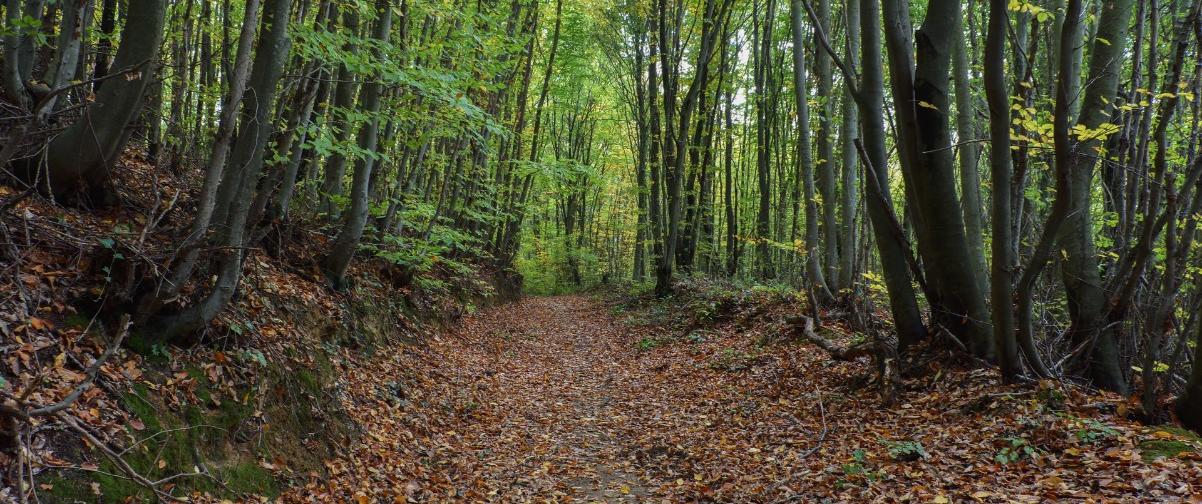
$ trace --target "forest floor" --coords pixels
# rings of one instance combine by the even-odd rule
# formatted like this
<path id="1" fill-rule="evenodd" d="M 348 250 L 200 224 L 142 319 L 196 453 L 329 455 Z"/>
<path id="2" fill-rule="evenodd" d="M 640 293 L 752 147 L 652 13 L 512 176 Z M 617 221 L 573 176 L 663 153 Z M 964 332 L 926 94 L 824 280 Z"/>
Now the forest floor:
<path id="1" fill-rule="evenodd" d="M 286 502 L 760 502 L 1171 502 L 1202 502 L 1202 444 L 1190 433 L 1167 426 L 1146 427 L 1125 418 L 1125 399 L 1047 384 L 998 386 L 993 371 L 932 361 L 908 376 L 896 404 L 883 408 L 867 362 L 836 362 L 812 345 L 802 344 L 781 324 L 764 323 L 794 308 L 744 303 L 741 315 L 717 316 L 711 324 L 699 324 L 693 306 L 730 307 L 731 303 L 634 302 L 575 295 L 532 298 L 471 314 L 446 333 L 399 352 L 352 365 L 343 402 L 366 434 L 341 457 L 326 463 L 331 477 L 310 476 L 309 482 L 283 495 Z"/>

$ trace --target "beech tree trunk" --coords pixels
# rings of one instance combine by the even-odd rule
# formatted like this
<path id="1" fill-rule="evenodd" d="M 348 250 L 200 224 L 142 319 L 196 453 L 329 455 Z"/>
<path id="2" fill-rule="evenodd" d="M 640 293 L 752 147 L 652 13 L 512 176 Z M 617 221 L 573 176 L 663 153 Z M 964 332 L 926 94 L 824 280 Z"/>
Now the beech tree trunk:
<path id="1" fill-rule="evenodd" d="M 1059 231 L 1059 245 L 1066 257 L 1061 266 L 1063 282 L 1067 292 L 1071 325 L 1069 334 L 1074 346 L 1085 346 L 1088 350 L 1081 353 L 1076 363 L 1097 386 L 1124 394 L 1127 389 L 1125 375 L 1120 363 L 1112 319 L 1108 313 L 1098 257 L 1092 230 L 1091 190 L 1095 163 L 1095 148 L 1101 143 L 1097 140 L 1082 142 L 1072 141 L 1072 145 L 1057 146 L 1057 156 L 1063 148 L 1066 157 L 1064 161 L 1070 184 L 1064 222 Z M 1085 89 L 1080 115 L 1076 122 L 1089 130 L 1111 120 L 1112 104 L 1117 94 L 1119 76 L 1125 53 L 1125 47 L 1134 0 L 1103 0 L 1097 34 L 1092 40 L 1088 76 L 1082 81 L 1090 83 Z M 1078 94 L 1075 85 L 1069 92 L 1070 97 Z M 1061 58 L 1074 59 L 1062 53 Z M 1068 54 L 1081 49 L 1073 48 Z"/>
<path id="2" fill-rule="evenodd" d="M 868 159 L 864 160 L 867 165 L 875 168 L 866 175 L 876 179 L 876 183 L 866 183 L 866 205 L 880 257 L 886 287 L 900 347 L 904 348 L 925 339 L 926 331 L 918 305 L 907 260 L 907 246 L 901 237 L 891 231 L 892 196 L 875 188 L 890 188 L 887 169 L 888 161 L 884 123 L 884 89 L 879 0 L 861 0 L 861 58 L 862 66 L 859 104 L 863 142 Z"/>
<path id="3" fill-rule="evenodd" d="M 126 78 L 112 80 L 100 89 L 93 102 L 86 107 L 82 117 L 52 141 L 48 147 L 47 162 L 49 190 L 58 196 L 64 196 L 77 190 L 88 190 L 94 202 L 108 203 L 107 184 L 111 164 L 121 152 L 127 137 L 125 127 L 141 107 L 143 94 L 147 84 L 153 77 L 151 73 L 164 32 L 163 26 L 166 10 L 166 0 L 129 0 L 126 28 L 122 33 L 120 45 L 112 65 L 115 70 L 122 71 L 137 68 L 127 74 Z"/>
<path id="4" fill-rule="evenodd" d="M 220 222 L 212 241 L 219 249 L 215 263 L 216 284 L 211 292 L 201 301 L 178 314 L 159 321 L 159 337 L 170 340 L 192 333 L 204 327 L 229 303 L 238 287 L 245 253 L 247 220 L 264 159 L 264 150 L 272 128 L 271 109 L 289 49 L 287 22 L 291 8 L 291 0 L 269 0 L 263 12 L 260 33 L 247 90 L 242 101 L 238 136 L 224 169 L 217 196 L 217 208 L 224 211 L 214 213 L 215 222 Z"/>

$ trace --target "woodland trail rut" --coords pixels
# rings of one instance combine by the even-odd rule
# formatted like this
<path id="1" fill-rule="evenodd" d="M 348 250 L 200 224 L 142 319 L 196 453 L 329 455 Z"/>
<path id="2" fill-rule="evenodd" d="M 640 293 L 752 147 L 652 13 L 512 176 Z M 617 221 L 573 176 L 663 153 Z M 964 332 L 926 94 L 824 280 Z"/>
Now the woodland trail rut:
<path id="1" fill-rule="evenodd" d="M 629 369 L 635 350 L 622 324 L 612 319 L 599 304 L 581 296 L 531 298 L 516 305 L 500 308 L 502 313 L 466 320 L 457 332 L 488 331 L 495 346 L 492 360 L 478 370 L 485 378 L 492 403 L 487 406 L 495 416 L 487 416 L 466 435 L 487 473 L 477 475 L 510 487 L 509 492 L 499 491 L 497 497 L 506 501 L 527 494 L 561 496 L 577 502 L 641 502 L 648 496 L 643 482 L 631 467 L 637 450 L 624 437 L 618 426 L 649 399 L 621 378 Z"/>

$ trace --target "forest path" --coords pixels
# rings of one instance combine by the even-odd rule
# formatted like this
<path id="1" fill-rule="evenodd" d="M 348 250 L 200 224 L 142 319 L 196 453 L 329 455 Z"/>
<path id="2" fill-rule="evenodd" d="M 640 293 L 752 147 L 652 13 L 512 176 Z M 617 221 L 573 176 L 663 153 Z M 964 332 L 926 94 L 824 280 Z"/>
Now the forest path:
<path id="1" fill-rule="evenodd" d="M 642 502 L 648 494 L 644 483 L 632 469 L 637 449 L 624 434 L 635 411 L 648 409 L 657 398 L 640 392 L 622 377 L 629 374 L 635 350 L 623 325 L 610 317 L 604 307 L 583 296 L 529 298 L 516 304 L 498 307 L 464 320 L 453 333 L 471 345 L 484 344 L 483 359 L 460 371 L 482 376 L 487 388 L 482 409 L 463 440 L 476 451 L 464 455 L 484 462 L 476 477 L 501 485 L 495 497 L 505 501 L 533 495 L 562 497 L 583 502 Z"/>

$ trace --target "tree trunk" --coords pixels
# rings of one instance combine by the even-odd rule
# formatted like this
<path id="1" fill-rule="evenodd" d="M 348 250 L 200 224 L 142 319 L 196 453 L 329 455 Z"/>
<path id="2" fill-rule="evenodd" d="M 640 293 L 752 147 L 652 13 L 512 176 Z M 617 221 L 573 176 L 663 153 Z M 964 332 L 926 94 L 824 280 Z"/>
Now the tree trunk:
<path id="1" fill-rule="evenodd" d="M 958 0 L 931 0 L 923 26 L 916 33 L 913 49 L 908 37 L 909 7 L 898 0 L 887 0 L 885 32 L 887 36 L 903 173 L 907 173 L 907 193 L 913 209 L 918 248 L 925 265 L 933 265 L 925 275 L 936 298 L 930 300 L 933 320 L 957 336 L 974 355 L 988 359 L 993 357 L 994 348 L 988 317 L 975 263 L 969 255 L 961 209 L 956 192 L 956 179 L 948 115 L 951 105 L 948 92 L 952 51 L 958 32 L 960 11 Z M 911 50 L 916 55 L 915 64 L 910 63 Z"/>
<path id="2" fill-rule="evenodd" d="M 320 207 L 328 219 L 337 220 L 340 211 L 334 200 L 335 197 L 341 195 L 347 157 L 343 150 L 352 130 L 351 122 L 348 117 L 355 103 L 356 82 L 349 68 L 344 64 L 339 67 L 334 94 L 333 106 L 330 110 L 332 117 L 331 123 L 334 130 L 335 151 L 328 159 L 325 165 Z M 352 34 L 357 33 L 359 20 L 357 12 L 353 8 L 344 10 L 342 29 Z M 355 51 L 355 45 L 348 41 L 344 47 L 345 51 Z"/>
<path id="3" fill-rule="evenodd" d="M 975 99 L 972 94 L 970 81 L 969 52 L 963 26 L 958 26 L 955 33 L 953 63 L 954 69 L 957 135 L 959 144 L 961 204 L 968 248 L 967 252 L 975 270 L 980 273 L 976 276 L 980 283 L 979 287 L 982 292 L 990 292 L 990 276 L 987 272 L 984 250 L 982 215 L 983 207 L 980 195 L 981 184 L 978 169 L 980 150 L 976 141 L 978 135 L 975 116 Z M 1009 153 L 1009 147 L 998 152 Z M 1004 189 L 1007 185 L 999 186 Z"/>
<path id="4" fill-rule="evenodd" d="M 7 0 L 5 11 L 5 32 L 3 52 L 4 64 L 0 72 L 4 93 L 9 100 L 17 104 L 26 110 L 32 109 L 33 105 L 31 98 L 25 88 L 25 84 L 21 76 L 19 61 L 20 61 L 19 51 L 23 42 L 21 21 L 22 17 L 22 0 Z"/>
<path id="5" fill-rule="evenodd" d="M 991 296 L 993 331 L 1002 376 L 1005 381 L 1013 381 L 1021 371 L 1016 348 L 1013 306 L 1013 267 L 1016 259 L 1011 253 L 1011 200 L 1008 193 L 1011 175 L 1010 122 L 1010 110 L 1005 75 L 1005 47 L 1008 25 L 1007 0 L 989 0 L 989 18 L 984 59 L 984 84 L 989 111 L 991 184 L 994 190 L 991 206 L 992 230 Z M 1045 373 L 1029 341 L 1024 346 L 1029 361 L 1044 377 Z M 965 44 L 961 37 L 957 66 L 964 55 Z M 966 77 L 967 71 L 961 73 L 957 68 L 958 77 Z M 957 97 L 960 101 L 961 86 L 957 85 Z M 960 109 L 960 115 L 966 114 L 968 110 Z"/>
<path id="6" fill-rule="evenodd" d="M 80 55 L 83 33 L 90 24 L 93 5 L 91 0 L 78 0 L 72 5 L 64 5 L 59 34 L 56 45 L 57 51 L 42 80 L 53 90 L 64 87 L 74 78 Z M 49 103 L 44 105 L 43 113 L 49 113 L 53 108 L 56 100 L 52 97 Z"/>
<path id="7" fill-rule="evenodd" d="M 831 259 L 820 255 L 819 246 L 819 220 L 814 179 L 814 164 L 811 156 L 808 94 L 807 89 L 804 35 L 802 21 L 804 8 L 801 3 L 807 0 L 792 0 L 790 14 L 793 42 L 793 65 L 795 98 L 797 107 L 798 137 L 797 157 L 795 161 L 800 167 L 801 182 L 804 186 L 805 210 L 805 245 L 806 275 L 808 283 L 815 293 L 819 303 L 828 303 L 833 297 L 826 285 L 822 261 Z M 830 165 L 829 141 L 820 139 L 820 145 L 826 145 L 827 157 L 820 159 L 828 172 Z M 830 96 L 829 89 L 823 90 L 820 83 L 819 95 L 825 98 Z M 825 127 L 819 132 L 820 136 L 829 134 Z M 826 178 L 833 184 L 833 175 L 828 174 Z M 826 80 L 830 81 L 828 60 Z M 830 194 L 829 200 L 833 207 L 834 195 Z M 828 120 L 820 119 L 821 124 L 827 124 Z M 824 209 L 826 205 L 826 196 L 824 193 Z M 833 219 L 833 208 L 829 215 Z M 827 242 L 834 245 L 833 239 Z"/>
<path id="8" fill-rule="evenodd" d="M 891 231 L 892 198 L 888 191 L 888 159 L 883 118 L 884 85 L 881 50 L 880 8 L 879 0 L 861 0 L 861 48 L 862 76 L 860 86 L 861 97 L 859 103 L 863 142 L 868 159 L 864 161 L 877 169 L 867 175 L 876 178 L 876 183 L 865 184 L 870 193 L 876 192 L 873 187 L 883 188 L 878 194 L 870 194 L 866 200 L 867 212 L 871 220 L 900 347 L 904 348 L 925 339 L 926 331 L 918 306 L 906 258 L 908 251 L 905 243 Z"/>
<path id="9" fill-rule="evenodd" d="M 261 30 L 247 89 L 242 104 L 238 138 L 225 165 L 224 175 L 218 188 L 217 207 L 226 209 L 214 215 L 216 222 L 220 223 L 212 242 L 219 250 L 215 263 L 217 280 L 212 291 L 206 298 L 177 315 L 158 321 L 162 329 L 158 333 L 162 339 L 171 340 L 203 328 L 228 304 L 239 284 L 246 245 L 246 226 L 255 190 L 263 164 L 265 147 L 272 127 L 271 111 L 278 82 L 283 72 L 289 49 L 287 21 L 291 8 L 291 0 L 269 0 L 262 14 Z"/>
<path id="10" fill-rule="evenodd" d="M 358 143 L 361 153 L 355 163 L 350 201 L 350 210 L 345 217 L 343 226 L 337 236 L 324 264 L 326 274 L 336 288 L 340 289 L 345 286 L 345 274 L 357 248 L 368 218 L 369 206 L 369 197 L 368 188 L 377 148 L 378 138 L 378 129 L 382 84 L 380 80 L 383 76 L 377 74 L 376 78 L 364 84 L 360 98 L 360 111 L 369 117 L 367 123 L 362 126 L 358 135 Z M 372 38 L 382 44 L 387 43 L 392 21 L 392 10 L 388 0 L 377 0 L 377 11 L 379 15 Z M 377 49 L 375 57 L 382 58 L 383 54 Z"/>
<path id="11" fill-rule="evenodd" d="M 756 145 L 757 175 L 759 194 L 759 203 L 756 219 L 756 247 L 758 267 L 758 275 L 762 281 L 774 277 L 768 240 L 770 239 L 770 209 L 771 203 L 770 158 L 769 114 L 767 100 L 768 85 L 766 81 L 772 45 L 772 27 L 775 14 L 775 0 L 767 0 L 767 12 L 759 25 L 762 29 L 759 38 L 759 47 L 753 48 L 754 58 L 756 95 L 755 100 L 757 118 L 756 123 L 757 140 Z"/>
<path id="12" fill-rule="evenodd" d="M 130 0 L 127 19 L 113 67 L 119 71 L 136 68 L 123 79 L 116 79 L 104 86 L 84 111 L 82 117 L 49 144 L 47 158 L 49 190 L 60 197 L 80 189 L 86 189 L 103 202 L 108 199 L 105 194 L 109 168 L 121 151 L 126 137 L 125 128 L 140 107 L 145 87 L 153 77 L 151 72 L 164 31 L 163 26 L 166 9 L 166 0 Z"/>
<path id="13" fill-rule="evenodd" d="M 1185 388 L 1176 405 L 1176 413 L 1183 424 L 1197 432 L 1202 433 L 1202 365 L 1198 364 L 1202 362 L 1202 323 L 1198 323 L 1194 338 L 1195 344 L 1192 370 Z"/>
<path id="14" fill-rule="evenodd" d="M 837 266 L 839 262 L 839 234 L 836 222 L 839 201 L 836 189 L 837 183 L 832 139 L 835 135 L 831 124 L 834 113 L 835 94 L 833 88 L 831 65 L 831 56 L 824 51 L 815 50 L 815 77 L 817 81 L 817 94 L 821 99 L 819 107 L 817 142 L 817 160 L 814 164 L 817 171 L 818 191 L 822 205 L 821 219 L 822 241 L 821 261 L 824 284 L 817 290 L 831 292 L 826 283 L 833 283 L 838 276 Z M 820 0 L 817 12 L 822 33 L 830 33 L 831 9 L 830 0 Z M 795 6 L 794 11 L 802 11 L 801 6 Z M 804 17 L 804 12 L 799 12 L 799 17 Z"/>
<path id="15" fill-rule="evenodd" d="M 1067 293 L 1071 324 L 1070 335 L 1073 345 L 1087 348 L 1075 362 L 1098 387 L 1122 393 L 1126 391 L 1126 381 L 1119 359 L 1114 327 L 1108 317 L 1097 252 L 1093 239 L 1091 199 L 1096 147 L 1102 142 L 1093 140 L 1057 146 L 1057 156 L 1065 155 L 1064 163 L 1071 185 L 1064 196 L 1068 199 L 1065 220 L 1059 231 L 1059 244 L 1065 255 L 1062 265 L 1062 277 Z M 1088 83 L 1077 123 L 1088 129 L 1094 129 L 1110 120 L 1112 104 L 1116 96 L 1119 75 L 1123 62 L 1133 0 L 1104 0 L 1098 23 L 1098 31 L 1090 50 L 1089 75 L 1083 80 Z M 1073 57 L 1065 56 L 1081 49 L 1062 43 L 1062 57 L 1072 61 Z M 1067 17 L 1065 30 L 1069 29 Z M 1071 97 L 1077 92 L 1069 91 Z"/>
<path id="16" fill-rule="evenodd" d="M 857 230 L 856 218 L 858 179 L 857 151 L 853 140 L 859 136 L 858 114 L 855 98 L 851 93 L 851 86 L 845 84 L 842 102 L 841 154 L 842 190 L 839 201 L 840 233 L 840 258 L 838 280 L 834 287 L 837 290 L 850 289 L 857 280 L 856 274 Z M 860 1 L 850 0 L 844 3 L 846 25 L 845 61 L 854 68 L 858 66 L 858 56 L 860 44 Z"/>
<path id="17" fill-rule="evenodd" d="M 217 200 L 217 191 L 224 175 L 227 158 L 233 143 L 234 130 L 238 107 L 242 100 L 247 78 L 260 0 L 247 0 L 233 75 L 230 78 L 230 91 L 222 106 L 222 112 L 210 157 L 206 165 L 204 181 L 197 197 L 198 206 L 187 235 L 183 239 L 179 247 L 180 256 L 165 277 L 165 282 L 151 295 L 139 303 L 139 316 L 135 321 L 140 323 L 160 308 L 162 302 L 175 296 L 190 277 L 201 253 L 201 244 L 210 228 Z"/>

